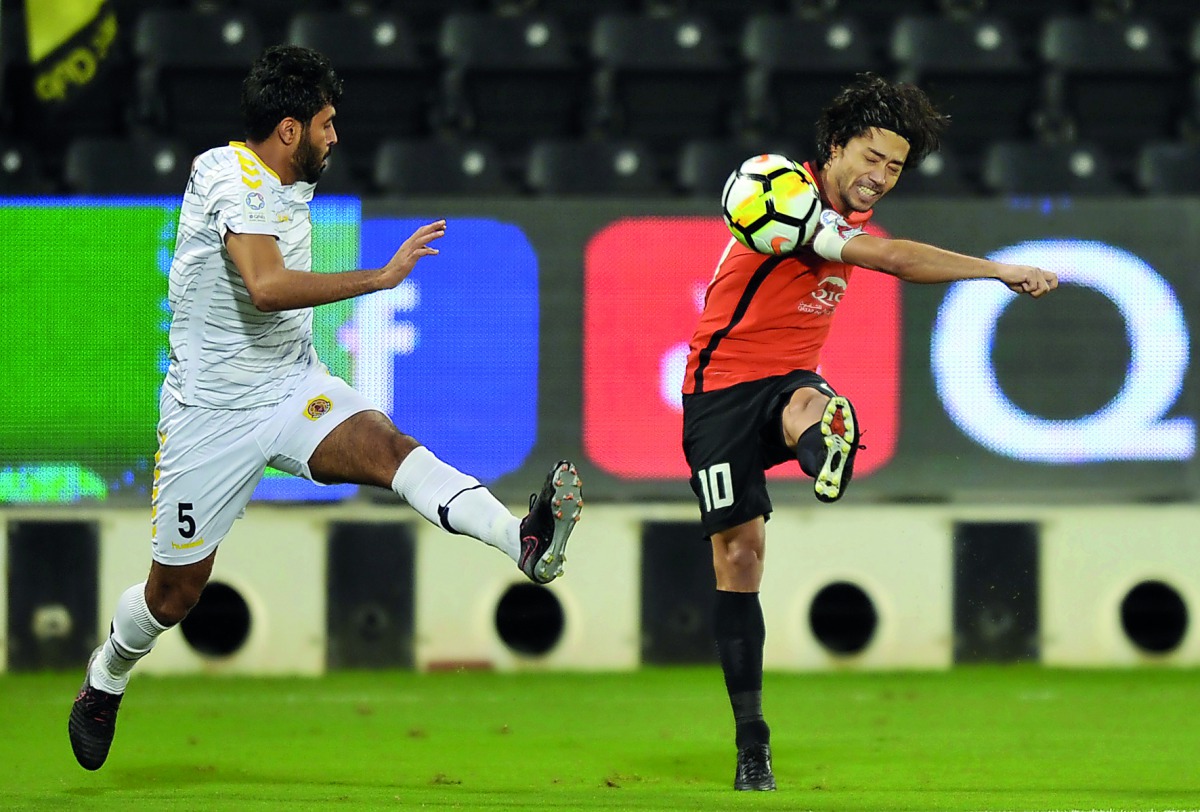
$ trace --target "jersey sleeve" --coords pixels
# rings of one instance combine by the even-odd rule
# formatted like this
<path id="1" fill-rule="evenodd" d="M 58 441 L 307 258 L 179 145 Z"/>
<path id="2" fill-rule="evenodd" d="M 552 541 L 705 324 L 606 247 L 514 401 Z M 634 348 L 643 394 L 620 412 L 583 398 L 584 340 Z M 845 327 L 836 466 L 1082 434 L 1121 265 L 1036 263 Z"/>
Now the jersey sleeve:
<path id="1" fill-rule="evenodd" d="M 842 252 L 846 243 L 855 237 L 866 233 L 865 229 L 850 224 L 842 216 L 832 209 L 824 209 L 821 214 L 819 227 L 812 244 L 813 250 L 824 259 L 835 262 L 842 262 Z"/>
<path id="2" fill-rule="evenodd" d="M 270 189 L 259 179 L 248 177 L 235 160 L 218 166 L 211 173 L 205 197 L 205 211 L 212 219 L 222 240 L 229 231 L 240 234 L 261 234 L 278 238 L 279 234 Z"/>

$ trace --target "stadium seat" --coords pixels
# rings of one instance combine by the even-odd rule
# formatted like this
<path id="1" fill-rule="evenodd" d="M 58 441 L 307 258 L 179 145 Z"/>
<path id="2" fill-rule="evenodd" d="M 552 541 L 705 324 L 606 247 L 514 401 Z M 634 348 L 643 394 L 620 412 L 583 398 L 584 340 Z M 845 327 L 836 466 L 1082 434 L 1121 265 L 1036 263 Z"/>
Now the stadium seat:
<path id="1" fill-rule="evenodd" d="M 408 20 L 417 39 L 418 46 L 423 58 L 434 58 L 437 52 L 441 26 L 445 16 L 456 13 L 472 13 L 490 10 L 489 0 L 343 0 L 350 10 L 357 11 L 366 8 L 403 15 Z"/>
<path id="2" fill-rule="evenodd" d="M 787 11 L 787 3 L 781 0 L 692 0 L 642 0 L 643 13 L 667 16 L 678 14 L 695 14 L 704 16 L 715 25 L 719 36 L 739 35 L 751 14 L 782 13 Z M 736 46 L 736 39 L 730 39 L 731 45 Z"/>
<path id="3" fill-rule="evenodd" d="M 900 15 L 927 13 L 936 10 L 936 0 L 824 0 L 792 0 L 792 10 L 794 14 L 819 18 L 828 18 L 855 19 L 869 28 L 868 35 L 872 32 L 879 32 L 885 36 Z M 887 43 L 871 39 L 871 45 L 874 50 L 879 51 Z"/>
<path id="4" fill-rule="evenodd" d="M 1063 112 L 1074 122 L 1078 139 L 1093 142 L 1122 160 L 1130 162 L 1141 142 L 1173 138 L 1186 101 L 1182 66 L 1175 65 L 1160 27 L 1147 17 L 1105 20 L 1088 17 L 1059 17 L 1048 20 L 1041 34 L 1041 54 L 1047 69 L 1047 106 Z"/>
<path id="5" fill-rule="evenodd" d="M 580 132 L 581 111 L 586 102 L 584 66 L 572 55 L 563 24 L 551 15 L 496 16 L 485 14 L 452 14 L 444 18 L 439 45 L 440 55 L 444 62 L 442 103 L 446 123 L 451 130 L 465 135 L 487 138 L 505 154 L 526 150 L 534 137 L 569 137 Z"/>
<path id="6" fill-rule="evenodd" d="M 634 196 L 658 196 L 670 194 L 660 177 L 658 160 L 645 145 L 633 140 L 588 140 L 584 141 L 540 140 L 531 147 L 528 160 L 526 182 L 530 190 L 541 195 Z"/>
<path id="7" fill-rule="evenodd" d="M 1200 143 L 1178 142 L 1152 142 L 1143 146 L 1139 153 L 1135 179 L 1138 190 L 1147 195 L 1185 195 L 1194 196 L 1200 188 Z"/>
<path id="8" fill-rule="evenodd" d="M 932 16 L 903 16 L 892 31 L 891 57 L 899 67 L 897 78 L 917 84 L 927 92 L 937 107 L 952 118 L 944 139 L 968 162 L 977 160 L 980 146 L 988 140 L 1012 140 L 1033 136 L 1033 118 L 1040 99 L 1040 87 L 1036 74 L 1022 55 L 1015 35 L 1009 23 L 1001 17 L 981 15 L 963 18 Z"/>
<path id="9" fill-rule="evenodd" d="M 508 194 L 515 191 L 515 185 L 508 180 L 504 172 L 499 154 L 494 146 L 484 140 L 428 139 L 388 139 L 381 143 L 376 157 L 374 177 L 375 187 L 384 195 L 413 195 L 450 196 L 460 194 Z"/>
<path id="10" fill-rule="evenodd" d="M 192 151 L 197 152 L 245 137 L 240 111 L 241 85 L 252 63 L 262 51 L 263 41 L 253 17 L 248 12 L 220 9 L 208 12 L 171 8 L 152 8 L 138 18 L 134 36 L 134 51 L 139 60 L 139 107 L 143 118 L 160 132 L 181 140 Z"/>
<path id="11" fill-rule="evenodd" d="M 984 0 L 981 12 L 1008 20 L 1020 42 L 1024 53 L 1031 58 L 1036 57 L 1041 30 L 1046 20 L 1053 17 L 1077 15 L 1091 12 L 1090 0 L 1038 0 L 1034 2 L 1027 0 Z"/>
<path id="12" fill-rule="evenodd" d="M 694 139 L 685 143 L 680 151 L 677 180 L 678 187 L 684 195 L 717 201 L 730 174 L 749 157 L 767 152 L 782 154 L 802 162 L 811 156 L 793 145 L 786 145 L 769 141 L 706 139 Z"/>
<path id="13" fill-rule="evenodd" d="M 990 143 L 985 149 L 982 160 L 982 184 L 985 190 L 996 194 L 1050 196 L 1090 196 L 1116 194 L 1125 191 L 1117 182 L 1110 158 L 1097 146 L 1084 143 L 1073 144 L 1007 141 Z"/>
<path id="14" fill-rule="evenodd" d="M 883 66 L 868 44 L 864 26 L 856 18 L 840 17 L 812 20 L 786 15 L 756 15 L 747 22 L 741 42 L 742 57 L 748 66 L 745 82 L 745 111 L 747 128 L 752 131 L 768 133 L 798 144 L 805 152 L 814 149 L 816 121 L 821 111 L 846 84 L 862 71 L 878 70 Z"/>
<path id="15" fill-rule="evenodd" d="M 593 0 L 490 0 L 489 7 L 493 13 L 503 16 L 513 16 L 531 14 L 541 14 L 552 15 L 561 21 L 573 54 L 579 57 L 586 56 L 589 44 L 589 37 L 596 18 L 601 12 L 616 13 L 633 13 L 639 10 L 641 0 L 606 0 L 602 5 Z"/>
<path id="16" fill-rule="evenodd" d="M 184 193 L 190 172 L 193 155 L 182 148 L 178 143 L 163 139 L 82 137 L 74 140 L 67 147 L 64 168 L 64 180 L 68 191 L 79 194 L 112 195 L 165 195 L 180 197 Z"/>
<path id="17" fill-rule="evenodd" d="M 236 0 L 220 0 L 224 5 L 238 8 L 251 14 L 262 36 L 264 45 L 279 43 L 288 41 L 290 23 L 295 15 L 327 9 L 332 4 L 327 0 Z M 201 2 L 192 1 L 191 5 L 200 6 Z"/>
<path id="18" fill-rule="evenodd" d="M 1190 41 L 1187 49 L 1190 57 L 1192 75 L 1189 83 L 1187 107 L 1183 117 L 1183 134 L 1191 139 L 1200 141 L 1200 14 L 1190 32 Z"/>
<path id="19" fill-rule="evenodd" d="M 27 143 L 7 138 L 0 138 L 0 196 L 39 195 L 54 191 L 52 183 L 44 173 L 37 151 Z"/>
<path id="20" fill-rule="evenodd" d="M 672 159 L 679 143 L 688 138 L 725 137 L 737 131 L 734 118 L 739 87 L 732 61 L 722 49 L 713 24 L 706 18 L 688 13 L 663 18 L 605 13 L 598 18 L 592 32 L 591 53 L 595 66 L 596 123 L 608 137 L 641 139 L 663 160 Z"/>
<path id="21" fill-rule="evenodd" d="M 968 165 L 958 153 L 947 147 L 943 146 L 939 151 L 929 154 L 918 166 L 905 168 L 895 189 L 891 194 L 898 198 L 921 197 L 955 197 L 971 195 L 977 193 L 978 189 L 969 172 Z"/>
<path id="22" fill-rule="evenodd" d="M 432 125 L 430 112 L 435 98 L 435 73 L 430 64 L 418 57 L 414 35 L 405 18 L 389 13 L 304 12 L 292 18 L 287 34 L 289 43 L 312 48 L 326 55 L 344 82 L 344 93 L 337 106 L 336 130 L 344 145 L 337 148 L 349 159 L 352 172 L 368 175 L 378 145 L 386 138 L 414 138 L 429 135 Z"/>

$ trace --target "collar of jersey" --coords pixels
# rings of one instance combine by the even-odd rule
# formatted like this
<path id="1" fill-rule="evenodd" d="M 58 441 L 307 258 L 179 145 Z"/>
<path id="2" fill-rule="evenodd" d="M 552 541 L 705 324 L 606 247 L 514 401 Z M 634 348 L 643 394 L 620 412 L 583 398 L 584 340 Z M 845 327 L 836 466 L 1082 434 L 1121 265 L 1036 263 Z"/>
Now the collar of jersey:
<path id="1" fill-rule="evenodd" d="M 282 182 L 277 173 L 264 163 L 254 150 L 243 142 L 237 141 L 230 141 L 228 146 L 242 150 L 249 154 L 258 165 L 278 181 L 282 186 Z"/>

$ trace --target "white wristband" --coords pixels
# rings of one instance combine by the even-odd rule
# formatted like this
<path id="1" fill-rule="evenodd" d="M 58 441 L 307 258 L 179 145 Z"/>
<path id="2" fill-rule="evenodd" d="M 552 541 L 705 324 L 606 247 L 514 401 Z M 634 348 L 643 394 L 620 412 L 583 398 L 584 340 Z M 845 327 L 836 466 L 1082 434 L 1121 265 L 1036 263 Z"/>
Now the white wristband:
<path id="1" fill-rule="evenodd" d="M 813 250 L 824 259 L 835 262 L 843 262 L 842 255 L 845 244 L 851 239 L 865 233 L 861 228 L 852 226 L 841 216 L 831 209 L 825 209 L 821 215 L 821 222 L 812 244 Z"/>

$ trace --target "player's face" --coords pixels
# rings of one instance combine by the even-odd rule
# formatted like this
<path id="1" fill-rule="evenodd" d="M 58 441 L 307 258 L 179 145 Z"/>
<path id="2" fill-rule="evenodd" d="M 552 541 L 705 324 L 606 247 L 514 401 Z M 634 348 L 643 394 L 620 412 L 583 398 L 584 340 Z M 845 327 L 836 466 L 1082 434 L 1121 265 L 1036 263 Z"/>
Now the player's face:
<path id="1" fill-rule="evenodd" d="M 293 161 L 298 178 L 310 183 L 316 183 L 324 170 L 333 146 L 338 141 L 333 122 L 336 110 L 331 106 L 327 106 L 316 115 L 305 127 L 293 157 Z"/>
<path id="2" fill-rule="evenodd" d="M 845 146 L 833 146 L 829 165 L 825 175 L 825 190 L 834 208 L 843 213 L 868 211 L 881 198 L 895 186 L 909 153 L 909 142 L 894 132 L 873 127 L 867 134 L 853 138 Z"/>

